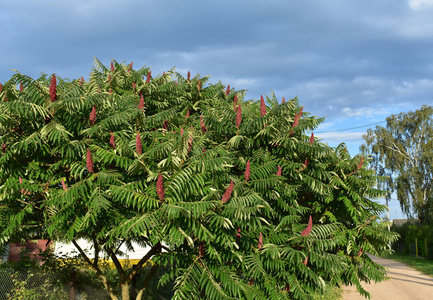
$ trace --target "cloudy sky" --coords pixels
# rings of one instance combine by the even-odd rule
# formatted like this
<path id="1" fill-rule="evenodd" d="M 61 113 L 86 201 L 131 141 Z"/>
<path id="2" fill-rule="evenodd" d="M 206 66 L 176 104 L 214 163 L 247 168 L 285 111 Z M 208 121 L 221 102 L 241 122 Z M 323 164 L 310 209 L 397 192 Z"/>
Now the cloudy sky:
<path id="1" fill-rule="evenodd" d="M 176 66 L 178 72 L 186 74 L 189 69 L 192 74 L 210 75 L 212 82 L 222 81 L 236 89 L 248 89 L 248 99 L 259 99 L 261 94 L 269 94 L 272 89 L 279 99 L 298 97 L 305 110 L 319 117 L 325 116 L 326 120 L 314 134 L 333 147 L 345 141 L 352 155 L 358 154 L 358 148 L 362 143 L 362 135 L 372 124 L 381 122 L 391 114 L 418 109 L 424 104 L 431 104 L 433 96 L 433 0 L 386 0 L 364 1 L 338 0 L 283 0 L 180 1 L 166 0 L 79 0 L 69 1 L 47 0 L 24 0 L 18 1 L 0 1 L 0 82 L 7 81 L 13 73 L 12 68 L 35 78 L 42 72 L 72 79 L 89 74 L 94 56 L 108 65 L 111 59 L 128 62 L 133 61 L 135 67 L 146 65 L 151 67 L 155 75 Z M 391 218 L 402 218 L 397 201 L 391 201 Z"/>

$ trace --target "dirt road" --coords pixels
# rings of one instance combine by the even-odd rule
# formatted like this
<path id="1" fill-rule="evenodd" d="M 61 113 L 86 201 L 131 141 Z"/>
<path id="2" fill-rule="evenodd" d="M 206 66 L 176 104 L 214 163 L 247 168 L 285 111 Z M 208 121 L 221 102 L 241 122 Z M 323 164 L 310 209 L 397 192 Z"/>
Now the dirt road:
<path id="1" fill-rule="evenodd" d="M 433 300 L 433 277 L 428 276 L 421 273 L 398 262 L 392 260 L 372 257 L 375 262 L 384 266 L 387 268 L 387 274 L 392 279 L 376 284 L 375 283 L 363 285 L 366 290 L 370 292 L 373 300 Z M 344 288 L 343 297 L 344 300 L 351 300 L 366 299 L 361 297 L 354 286 Z"/>

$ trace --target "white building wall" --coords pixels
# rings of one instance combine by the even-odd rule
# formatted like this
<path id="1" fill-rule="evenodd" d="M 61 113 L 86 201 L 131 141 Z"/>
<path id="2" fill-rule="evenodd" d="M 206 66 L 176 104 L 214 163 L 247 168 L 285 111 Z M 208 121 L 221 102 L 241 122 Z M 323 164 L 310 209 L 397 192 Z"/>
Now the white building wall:
<path id="1" fill-rule="evenodd" d="M 67 243 L 56 242 L 54 245 L 54 253 L 56 256 L 69 258 L 79 255 L 78 251 L 72 243 Z M 142 247 L 136 244 L 137 243 L 132 243 L 134 251 L 127 251 L 126 246 L 122 245 L 119 249 L 126 254 L 123 256 L 118 256 L 119 259 L 141 259 L 150 249 L 150 247 Z M 94 257 L 94 251 L 92 243 L 89 242 L 83 239 L 79 239 L 77 242 L 78 244 L 86 253 L 91 259 Z"/>

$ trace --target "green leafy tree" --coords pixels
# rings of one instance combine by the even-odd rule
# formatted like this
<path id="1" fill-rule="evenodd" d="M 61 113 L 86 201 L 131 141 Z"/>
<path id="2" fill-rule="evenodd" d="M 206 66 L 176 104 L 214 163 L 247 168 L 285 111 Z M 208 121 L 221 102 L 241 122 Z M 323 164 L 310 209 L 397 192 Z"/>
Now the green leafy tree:
<path id="1" fill-rule="evenodd" d="M 404 213 L 409 217 L 418 217 L 421 224 L 431 222 L 433 218 L 433 191 L 432 187 L 433 179 L 433 154 L 431 150 L 433 146 L 433 107 L 424 106 L 419 110 L 392 115 L 386 119 L 387 123 L 386 127 L 378 126 L 374 130 L 369 129 L 363 137 L 366 143 L 362 146 L 362 150 L 373 156 L 373 166 L 380 175 L 388 176 L 388 180 L 383 182 L 382 188 L 388 191 L 387 198 L 390 199 L 391 193 L 396 192 L 399 202 Z"/>
<path id="2" fill-rule="evenodd" d="M 383 194 L 374 187 L 377 179 L 373 171 L 366 169 L 360 156 L 351 158 L 343 145 L 334 149 L 305 134 L 318 126 L 323 120 L 303 111 L 296 98 L 279 104 L 274 94 L 257 101 L 244 99 L 246 91 L 236 91 L 222 85 L 208 83 L 209 78 L 198 75 L 185 78 L 172 70 L 154 78 L 149 68 L 133 70 L 132 66 L 114 61 L 109 69 L 96 59 L 89 81 L 82 79 L 71 81 L 44 75 L 36 80 L 18 73 L 2 86 L 0 107 L 0 142 L 3 146 L 0 162 L 1 243 L 33 236 L 71 241 L 96 273 L 112 299 L 118 299 L 114 289 L 120 286 L 122 299 L 130 299 L 132 282 L 144 264 L 151 260 L 152 266 L 139 287 L 137 299 L 145 295 L 148 285 L 161 265 L 167 270 L 158 282 L 161 286 L 174 281 L 174 299 L 208 298 L 213 299 L 305 299 L 341 284 L 355 284 L 363 295 L 362 281 L 381 281 L 386 271 L 372 261 L 365 253 L 383 254 L 388 252 L 387 243 L 395 239 L 395 234 L 384 231 L 376 219 L 386 208 L 372 200 Z M 118 262 L 119 246 L 125 244 L 131 247 L 134 241 L 150 250 L 134 267 L 126 269 Z M 99 268 L 103 254 L 112 259 L 118 273 L 117 286 L 110 283 Z M 83 237 L 94 245 L 95 255 L 89 258 L 75 241 Z"/>

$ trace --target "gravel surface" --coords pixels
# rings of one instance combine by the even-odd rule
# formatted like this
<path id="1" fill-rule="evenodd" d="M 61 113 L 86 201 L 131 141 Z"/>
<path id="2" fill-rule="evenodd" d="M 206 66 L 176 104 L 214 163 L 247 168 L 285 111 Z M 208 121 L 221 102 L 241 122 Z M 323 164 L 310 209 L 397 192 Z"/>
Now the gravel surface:
<path id="1" fill-rule="evenodd" d="M 371 300 L 433 300 L 433 277 L 425 275 L 401 263 L 392 260 L 373 257 L 371 258 L 377 263 L 386 267 L 388 276 L 392 279 L 378 283 L 364 284 L 363 286 L 371 295 Z M 356 287 L 352 286 L 344 287 L 343 298 L 345 300 L 350 300 L 365 299 L 356 291 Z"/>

